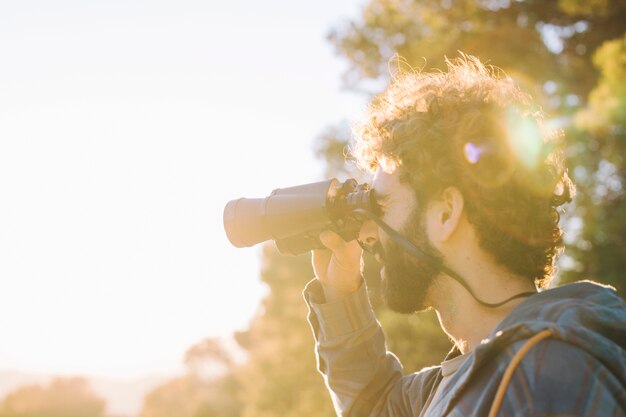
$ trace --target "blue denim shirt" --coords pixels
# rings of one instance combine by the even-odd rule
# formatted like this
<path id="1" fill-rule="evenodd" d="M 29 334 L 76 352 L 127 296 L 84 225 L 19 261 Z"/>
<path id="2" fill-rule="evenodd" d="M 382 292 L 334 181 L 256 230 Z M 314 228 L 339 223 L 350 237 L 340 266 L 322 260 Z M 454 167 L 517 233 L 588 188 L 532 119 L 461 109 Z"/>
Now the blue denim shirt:
<path id="1" fill-rule="evenodd" d="M 551 338 L 542 341 L 531 349 L 514 372 L 498 416 L 543 416 L 547 417 L 584 416 L 626 416 L 626 305 L 613 289 L 590 282 L 580 282 L 541 292 L 520 304 L 494 329 L 491 335 L 472 351 L 470 356 L 452 376 L 446 388 L 428 408 L 428 416 L 487 416 L 504 373 L 513 356 L 528 339 L 543 330 L 549 329 L 554 333 Z M 315 280 L 307 285 L 304 295 L 309 307 L 309 319 L 316 341 L 318 368 L 326 380 L 337 414 L 343 416 L 424 416 L 426 407 L 441 381 L 441 367 L 432 367 L 410 375 L 404 375 L 399 360 L 387 350 L 383 334 L 369 303 L 365 287 L 340 302 L 325 303 L 320 283 Z M 453 350 L 447 360 L 460 352 Z"/>

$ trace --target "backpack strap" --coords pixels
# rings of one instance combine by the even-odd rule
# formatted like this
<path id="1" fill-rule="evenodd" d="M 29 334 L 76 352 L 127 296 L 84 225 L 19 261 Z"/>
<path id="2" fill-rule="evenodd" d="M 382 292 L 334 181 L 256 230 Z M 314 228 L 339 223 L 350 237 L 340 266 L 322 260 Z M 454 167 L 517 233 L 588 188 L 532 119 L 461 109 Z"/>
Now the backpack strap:
<path id="1" fill-rule="evenodd" d="M 491 407 L 488 417 L 496 417 L 502 404 L 506 390 L 509 384 L 515 370 L 525 355 L 531 348 L 542 340 L 553 336 L 553 331 L 549 328 L 538 333 L 528 340 L 513 357 L 510 363 L 507 367 L 505 371 Z"/>

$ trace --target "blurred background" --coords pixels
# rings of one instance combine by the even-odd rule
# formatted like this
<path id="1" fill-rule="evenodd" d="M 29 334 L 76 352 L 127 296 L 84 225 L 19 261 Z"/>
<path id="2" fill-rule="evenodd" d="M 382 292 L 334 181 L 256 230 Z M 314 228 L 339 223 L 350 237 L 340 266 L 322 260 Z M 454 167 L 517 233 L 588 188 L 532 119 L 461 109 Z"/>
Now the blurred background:
<path id="1" fill-rule="evenodd" d="M 460 50 L 502 69 L 530 92 L 546 113 L 550 126 L 565 130 L 569 171 L 579 190 L 563 219 L 568 248 L 560 260 L 559 283 L 589 278 L 613 285 L 624 295 L 626 262 L 626 4 L 621 0 L 564 0 L 556 1 L 465 0 L 233 1 L 214 4 L 206 1 L 0 1 L 0 417 L 251 417 L 332 415 L 332 408 L 321 377 L 316 373 L 312 338 L 300 292 L 312 275 L 308 256 L 282 257 L 271 244 L 249 249 L 233 249 L 222 229 L 222 209 L 230 198 L 265 196 L 274 188 L 357 174 L 343 159 L 351 123 L 359 119 L 371 97 L 384 89 L 390 78 L 389 62 L 398 53 L 409 66 L 426 70 L 445 69 L 444 57 L 457 57 Z M 431 315 L 403 316 L 389 313 L 379 300 L 376 267 L 366 260 L 366 275 L 373 303 L 393 349 L 410 372 L 439 362 L 451 346 Z"/>

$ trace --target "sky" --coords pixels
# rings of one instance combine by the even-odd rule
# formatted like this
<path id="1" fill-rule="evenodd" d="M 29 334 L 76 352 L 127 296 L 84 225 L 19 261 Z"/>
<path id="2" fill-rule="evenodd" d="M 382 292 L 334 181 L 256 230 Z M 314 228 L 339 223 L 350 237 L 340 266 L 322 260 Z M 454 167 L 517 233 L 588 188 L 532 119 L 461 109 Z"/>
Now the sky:
<path id="1" fill-rule="evenodd" d="M 236 330 L 245 329 L 265 291 L 259 280 L 259 248 L 235 249 L 227 242 L 221 221 L 226 201 L 241 197 L 263 197 L 275 188 L 322 180 L 323 164 L 313 156 L 314 139 L 328 126 L 358 119 L 365 106 L 364 98 L 343 90 L 340 77 L 347 67 L 325 38 L 331 28 L 359 15 L 362 1 L 236 0 L 218 2 L 185 0 L 77 1 L 1 1 L 0 6 L 0 368 L 44 373 L 97 375 L 124 378 L 181 372 L 181 358 L 187 348 L 205 337 L 226 337 Z"/>

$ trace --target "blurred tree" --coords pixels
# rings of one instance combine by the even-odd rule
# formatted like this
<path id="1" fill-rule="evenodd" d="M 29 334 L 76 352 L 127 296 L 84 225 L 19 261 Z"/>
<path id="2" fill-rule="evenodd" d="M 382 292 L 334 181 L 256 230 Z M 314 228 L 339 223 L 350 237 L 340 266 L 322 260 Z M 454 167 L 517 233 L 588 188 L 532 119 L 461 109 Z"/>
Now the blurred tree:
<path id="1" fill-rule="evenodd" d="M 626 289 L 623 274 L 625 258 L 626 214 L 623 209 L 625 171 L 624 142 L 626 103 L 624 99 L 624 35 L 626 31 L 626 3 L 622 0 L 563 0 L 557 1 L 497 0 L 370 0 L 364 7 L 359 18 L 338 26 L 328 36 L 338 53 L 347 59 L 350 66 L 344 77 L 347 87 L 372 95 L 384 89 L 393 73 L 393 66 L 428 70 L 432 68 L 445 69 L 444 57 L 454 57 L 461 51 L 501 68 L 534 96 L 537 101 L 552 117 L 550 124 L 566 130 L 569 164 L 579 190 L 574 217 L 569 218 L 569 256 L 563 264 L 562 279 L 566 281 L 583 278 L 597 279 L 616 286 L 623 296 Z M 330 159 L 332 166 L 338 165 L 337 151 L 344 152 L 348 137 L 336 129 L 327 131 L 320 137 L 317 153 Z M 392 59 L 396 54 L 403 58 Z"/>
<path id="2" fill-rule="evenodd" d="M 261 309 L 252 321 L 248 330 L 237 334 L 237 340 L 248 353 L 249 359 L 237 373 L 242 387 L 241 396 L 244 406 L 242 417 L 323 416 L 333 415 L 331 402 L 321 376 L 317 373 L 314 352 L 314 340 L 310 329 L 306 324 L 307 309 L 301 294 L 305 285 L 313 276 L 309 254 L 293 257 L 280 256 L 272 243 L 263 247 L 261 279 L 269 288 L 268 294 L 263 301 Z"/>
<path id="3" fill-rule="evenodd" d="M 552 81 L 557 89 L 550 94 L 565 97 L 572 93 L 584 98 L 596 83 L 597 76 L 590 59 L 593 53 L 602 43 L 623 36 L 626 17 L 626 3 L 621 0 L 568 0 L 539 2 L 522 0 L 370 0 L 364 8 L 360 19 L 339 26 L 329 34 L 329 39 L 339 53 L 347 58 L 351 66 L 345 78 L 350 86 L 357 87 L 365 81 L 380 80 L 379 87 L 384 87 L 389 79 L 389 64 L 391 57 L 398 53 L 411 66 L 418 68 L 445 68 L 444 57 L 456 56 L 458 51 L 474 55 L 503 69 L 512 76 L 520 75 L 540 92 L 545 82 Z"/>
<path id="4" fill-rule="evenodd" d="M 0 406 L 0 417 L 100 417 L 104 415 L 105 401 L 94 394 L 90 389 L 86 380 L 81 378 L 59 378 L 54 380 L 46 387 L 34 385 L 22 387 L 8 394 Z"/>
<path id="5" fill-rule="evenodd" d="M 208 380 L 203 379 L 193 374 L 188 374 L 178 378 L 174 379 L 157 388 L 147 395 L 139 417 L 235 417 L 239 415 L 240 404 L 237 398 L 238 387 L 231 374 Z"/>
<path id="6" fill-rule="evenodd" d="M 189 372 L 190 373 L 205 379 L 224 374 L 232 370 L 234 365 L 234 361 L 229 351 L 224 345 L 222 339 L 212 338 L 206 338 L 189 348 L 184 356 L 184 362 Z"/>
<path id="7" fill-rule="evenodd" d="M 353 164 L 347 163 L 346 158 L 348 156 L 347 141 L 351 134 L 350 126 L 347 121 L 334 126 L 328 127 L 317 137 L 314 147 L 315 156 L 324 162 L 325 170 L 324 174 L 326 178 L 335 177 L 343 179 L 348 178 L 354 178 L 361 182 L 367 178 L 365 174 L 357 169 Z"/>
<path id="8" fill-rule="evenodd" d="M 577 213 L 587 227 L 583 228 L 579 236 L 571 242 L 571 247 L 576 263 L 570 272 L 572 278 L 598 277 L 616 286 L 623 297 L 626 290 L 626 279 L 623 273 L 626 269 L 626 196 L 625 188 L 626 182 L 626 33 L 622 38 L 606 42 L 594 55 L 594 63 L 600 74 L 597 86 L 591 91 L 587 105 L 576 116 L 575 121 L 593 152 L 580 151 L 575 156 L 579 166 L 574 169 L 575 178 L 585 191 L 578 196 Z"/>
<path id="9" fill-rule="evenodd" d="M 138 417 L 235 417 L 240 415 L 241 404 L 238 398 L 239 385 L 233 375 L 235 363 L 221 339 L 207 338 L 188 349 L 184 358 L 188 371 L 186 375 L 172 380 L 158 387 L 146 396 L 142 410 Z"/>

